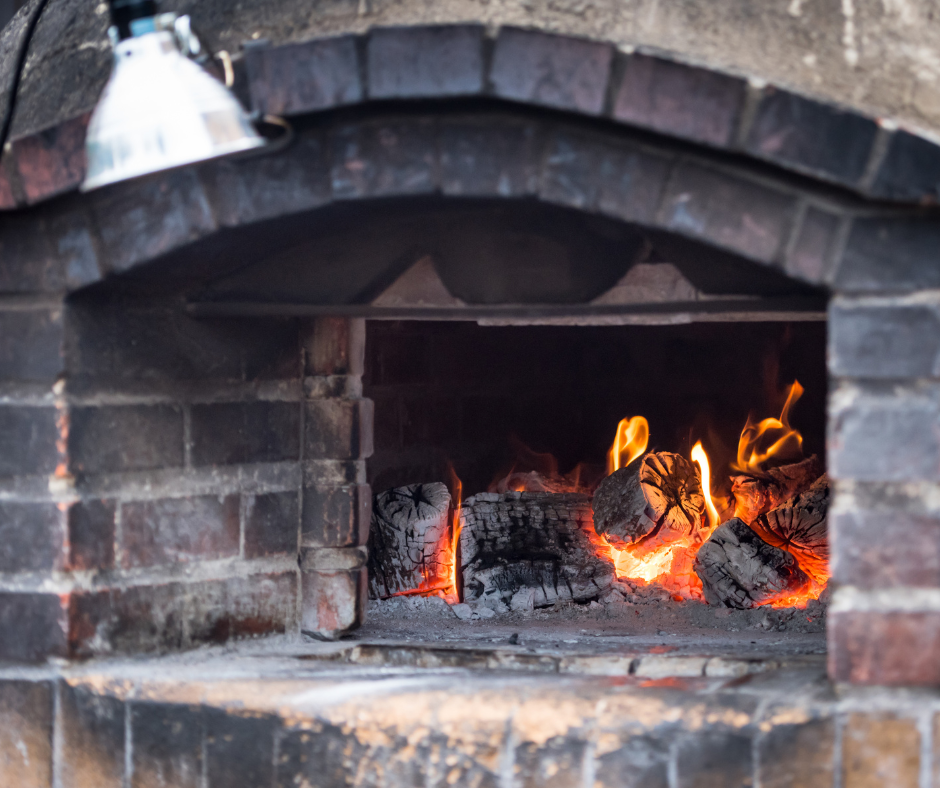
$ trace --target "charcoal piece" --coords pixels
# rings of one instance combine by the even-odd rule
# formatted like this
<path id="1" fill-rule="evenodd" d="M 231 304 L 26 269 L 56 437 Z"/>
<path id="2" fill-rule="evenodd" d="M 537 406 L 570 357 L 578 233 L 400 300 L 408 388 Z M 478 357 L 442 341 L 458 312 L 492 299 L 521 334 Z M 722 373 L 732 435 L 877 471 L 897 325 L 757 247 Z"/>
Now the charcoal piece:
<path id="1" fill-rule="evenodd" d="M 742 519 L 734 518 L 719 527 L 698 551 L 694 566 L 695 571 L 702 582 L 706 601 L 711 605 L 743 609 L 753 608 L 763 603 L 800 593 L 809 585 L 809 578 L 800 568 L 792 555 L 763 541 Z"/>
<path id="2" fill-rule="evenodd" d="M 760 475 L 743 474 L 732 477 L 732 491 L 735 501 L 735 516 L 750 525 L 757 517 L 781 505 L 784 501 L 808 488 L 823 472 L 822 464 L 816 454 L 802 461 L 769 469 Z"/>
<path id="3" fill-rule="evenodd" d="M 531 604 L 535 607 L 549 606 L 561 600 L 585 601 L 596 598 L 614 579 L 614 566 L 595 543 L 590 496 L 575 493 L 509 492 L 504 494 L 482 493 L 467 499 L 462 503 L 460 544 L 465 601 L 496 600 L 519 607 L 524 596 L 528 608 L 529 594 L 516 595 L 523 590 L 532 591 Z"/>
<path id="4" fill-rule="evenodd" d="M 634 555 L 640 555 L 661 545 L 694 535 L 704 527 L 706 520 L 706 508 L 698 465 L 677 454 L 651 451 L 610 475 L 601 482 L 593 497 L 595 531 L 605 537 L 618 550 L 635 543 Z"/>
<path id="5" fill-rule="evenodd" d="M 450 509 L 451 497 L 444 483 L 425 483 L 390 489 L 374 497 L 372 519 L 369 538 L 369 584 L 371 598 L 385 598 L 394 594 L 419 589 L 446 589 L 453 559 L 451 545 Z"/>
<path id="6" fill-rule="evenodd" d="M 825 583 L 828 578 L 829 547 L 827 537 L 827 515 L 830 498 L 830 481 L 824 474 L 807 489 L 790 498 L 780 506 L 756 518 L 751 527 L 764 541 L 793 555 L 803 571 L 820 583 Z"/>

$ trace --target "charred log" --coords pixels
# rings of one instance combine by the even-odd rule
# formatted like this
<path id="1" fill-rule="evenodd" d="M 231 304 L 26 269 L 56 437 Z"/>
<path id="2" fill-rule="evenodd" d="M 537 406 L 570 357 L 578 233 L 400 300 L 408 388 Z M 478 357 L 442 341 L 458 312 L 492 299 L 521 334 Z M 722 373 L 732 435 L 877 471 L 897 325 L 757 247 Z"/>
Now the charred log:
<path id="1" fill-rule="evenodd" d="M 704 595 L 709 605 L 748 609 L 773 600 L 798 594 L 809 585 L 810 579 L 800 568 L 794 556 L 765 542 L 742 520 L 735 518 L 720 526 L 699 550 L 693 568 L 703 584 Z"/>
<path id="2" fill-rule="evenodd" d="M 635 543 L 651 550 L 661 545 L 694 535 L 704 527 L 706 520 L 706 510 L 699 467 L 680 455 L 666 452 L 650 452 L 635 460 L 627 466 L 616 471 L 601 482 L 594 495 L 594 524 L 597 533 L 604 535 L 613 546 L 620 549 Z"/>
<path id="3" fill-rule="evenodd" d="M 426 483 L 391 489 L 374 497 L 372 519 L 369 538 L 369 574 L 370 594 L 371 598 L 384 598 L 398 593 L 446 586 L 450 569 L 450 521 L 449 514 L 451 498 L 446 486 L 441 483 Z"/>
<path id="4" fill-rule="evenodd" d="M 830 484 L 827 476 L 822 476 L 808 488 L 787 500 L 784 504 L 756 518 L 751 527 L 764 541 L 793 555 L 803 570 L 819 582 L 825 582 L 828 577 L 829 547 L 827 537 L 827 515 L 830 498 Z"/>
<path id="5" fill-rule="evenodd" d="M 745 474 L 732 477 L 732 491 L 735 501 L 735 516 L 750 525 L 759 516 L 777 507 L 791 497 L 808 488 L 824 472 L 818 456 L 814 455 L 800 462 L 769 469 L 760 476 Z"/>
<path id="6" fill-rule="evenodd" d="M 534 607 L 548 606 L 563 600 L 584 601 L 596 598 L 614 579 L 614 568 L 609 560 L 599 555 L 592 539 L 593 522 L 590 497 L 582 494 L 534 493 L 509 492 L 504 494 L 482 493 L 467 499 L 462 503 L 460 540 L 465 601 L 500 600 L 509 605 L 518 591 L 532 590 Z"/>

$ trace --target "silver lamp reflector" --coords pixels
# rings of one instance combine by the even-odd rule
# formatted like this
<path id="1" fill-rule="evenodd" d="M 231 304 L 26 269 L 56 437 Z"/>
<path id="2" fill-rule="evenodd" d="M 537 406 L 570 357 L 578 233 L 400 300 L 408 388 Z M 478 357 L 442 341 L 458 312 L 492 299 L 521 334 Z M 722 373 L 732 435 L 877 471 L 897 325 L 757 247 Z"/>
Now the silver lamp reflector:
<path id="1" fill-rule="evenodd" d="M 115 44 L 112 75 L 91 117 L 86 139 L 87 172 L 82 192 L 124 180 L 264 146 L 265 142 L 255 131 L 239 103 L 222 84 L 181 53 L 172 32 L 162 30 L 128 38 Z"/>

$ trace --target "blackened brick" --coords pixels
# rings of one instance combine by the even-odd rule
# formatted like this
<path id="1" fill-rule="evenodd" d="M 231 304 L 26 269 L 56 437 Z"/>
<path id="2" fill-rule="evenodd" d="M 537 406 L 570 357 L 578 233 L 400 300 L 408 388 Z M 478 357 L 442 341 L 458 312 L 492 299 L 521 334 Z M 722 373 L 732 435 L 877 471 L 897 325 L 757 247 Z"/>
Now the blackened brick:
<path id="1" fill-rule="evenodd" d="M 433 97 L 475 94 L 481 92 L 483 85 L 483 47 L 484 29 L 482 25 L 440 25 L 442 26 L 384 28 L 373 30 L 368 37 L 367 66 L 370 97 L 376 99 Z"/>
<path id="2" fill-rule="evenodd" d="M 50 571 L 62 567 L 65 539 L 65 514 L 53 503 L 2 501 L 0 505 L 0 572 Z"/>
<path id="3" fill-rule="evenodd" d="M 302 537 L 304 544 L 326 547 L 347 547 L 364 545 L 367 539 L 371 515 L 371 490 L 369 485 L 346 485 L 340 486 L 306 487 L 303 492 L 302 521 Z"/>
<path id="4" fill-rule="evenodd" d="M 269 575 L 262 574 L 211 581 L 185 582 L 73 593 L 69 610 L 69 652 L 72 657 L 82 658 L 111 653 L 137 653 L 186 649 L 202 643 L 219 643 L 235 638 L 287 632 L 296 624 L 297 576 L 294 572 Z"/>
<path id="5" fill-rule="evenodd" d="M 63 371 L 64 361 L 62 351 L 63 331 L 62 308 L 28 310 L 0 311 L 0 379 L 51 382 Z"/>
<path id="6" fill-rule="evenodd" d="M 62 762 L 68 766 L 62 769 L 61 788 L 123 788 L 125 765 L 125 707 L 123 701 L 82 686 L 73 686 L 64 681 L 59 684 L 61 697 L 59 723 L 61 727 L 62 749 Z"/>
<path id="7" fill-rule="evenodd" d="M 518 196 L 533 193 L 536 189 L 538 169 L 538 129 L 535 124 L 509 121 L 501 117 L 469 117 L 443 121 L 440 128 L 441 150 L 440 154 L 441 188 L 445 194 L 457 196 Z"/>
<path id="8" fill-rule="evenodd" d="M 940 308 L 924 304 L 902 305 L 859 303 L 836 301 L 831 306 L 829 318 L 829 369 L 832 374 L 841 376 L 879 378 L 934 377 L 940 375 Z"/>
<path id="9" fill-rule="evenodd" d="M 371 400 L 361 399 L 357 400 L 312 400 L 305 403 L 305 417 L 304 432 L 305 436 L 304 457 L 308 459 L 361 459 L 370 456 L 373 450 L 372 430 L 373 418 L 373 409 Z"/>
<path id="10" fill-rule="evenodd" d="M 541 744 L 530 742 L 524 742 L 515 747 L 514 758 L 515 785 L 521 788 L 578 788 L 586 783 L 582 775 L 584 755 L 587 744 L 584 740 L 555 736 Z"/>
<path id="11" fill-rule="evenodd" d="M 596 756 L 595 783 L 596 788 L 668 788 L 668 770 L 669 749 L 668 745 L 654 737 L 637 735 L 628 738 L 611 751 L 600 753 Z"/>
<path id="12" fill-rule="evenodd" d="M 135 406 L 74 407 L 71 411 L 69 441 L 69 449 L 73 470 L 80 473 L 98 473 L 182 466 L 184 457 L 183 436 L 183 416 L 181 408 L 169 405 Z"/>
<path id="13" fill-rule="evenodd" d="M 433 192 L 436 187 L 436 126 L 432 121 L 416 119 L 412 121 L 391 121 L 367 125 L 345 126 L 334 130 L 331 143 L 333 158 L 331 173 L 333 196 L 338 199 L 423 194 Z"/>
<path id="14" fill-rule="evenodd" d="M 924 200 L 935 201 L 940 199 L 940 147 L 934 142 L 903 130 L 896 130 L 891 136 L 886 153 L 871 189 L 872 194 L 877 197 L 900 200 Z"/>
<path id="15" fill-rule="evenodd" d="M 114 567 L 115 511 L 114 501 L 92 499 L 75 503 L 68 508 L 67 520 L 68 524 L 69 568 L 79 570 L 108 569 Z"/>
<path id="16" fill-rule="evenodd" d="M 749 737 L 735 733 L 707 732 L 686 738 L 679 743 L 676 758 L 677 776 L 676 788 L 749 788 L 752 784 L 752 767 L 751 741 Z"/>
<path id="17" fill-rule="evenodd" d="M 600 138 L 562 132 L 553 135 L 549 140 L 539 193 L 543 200 L 580 208 L 596 208 L 603 212 L 628 221 L 647 223 L 653 221 L 670 167 L 669 161 L 607 138 Z"/>
<path id="18" fill-rule="evenodd" d="M 936 403 L 924 396 L 909 391 L 904 393 L 888 393 L 856 396 L 852 400 L 837 404 L 830 412 L 828 463 L 830 472 L 836 479 L 854 479 L 862 481 L 901 481 L 932 480 L 940 477 L 940 432 L 937 428 L 938 412 Z"/>
<path id="19" fill-rule="evenodd" d="M 191 406 L 192 461 L 195 466 L 266 462 L 297 459 L 299 455 L 300 423 L 300 402 L 274 402 L 258 401 L 254 402 L 220 403 Z"/>
<path id="20" fill-rule="evenodd" d="M 290 554 L 297 553 L 300 511 L 298 493 L 292 491 L 284 492 L 245 496 L 244 546 L 245 558 L 251 558 L 279 554 Z"/>
<path id="21" fill-rule="evenodd" d="M 0 593 L 0 660 L 35 662 L 41 661 L 50 656 L 66 656 L 66 615 L 62 600 L 58 594 L 32 593 L 5 593 Z"/>
<path id="22" fill-rule="evenodd" d="M 613 116 L 620 121 L 698 142 L 724 147 L 732 143 L 746 90 L 746 80 L 703 69 L 650 56 L 635 54 L 628 57 L 622 80 L 615 99 Z"/>
<path id="23" fill-rule="evenodd" d="M 366 339 L 365 320 L 359 319 L 324 317 L 316 319 L 305 325 L 302 334 L 302 341 L 304 356 L 304 374 L 321 376 L 344 375 L 362 375 L 363 371 Z"/>
<path id="24" fill-rule="evenodd" d="M 302 573 L 302 614 L 301 631 L 332 639 L 338 638 L 359 627 L 364 622 L 368 589 L 368 570 L 364 567 L 360 569 L 337 571 L 312 571 Z"/>
<path id="25" fill-rule="evenodd" d="M 202 559 L 213 559 L 237 555 L 239 548 L 239 500 L 237 495 L 223 496 L 201 496 L 163 499 L 126 503 L 121 506 L 121 565 L 125 567 L 144 566 Z"/>
<path id="26" fill-rule="evenodd" d="M 609 45 L 570 37 L 508 27 L 500 29 L 496 43 L 490 77 L 495 94 L 503 98 L 596 115 L 602 113 L 613 56 L 613 48 Z"/>
<path id="27" fill-rule="evenodd" d="M 9 177 L 4 169 L 0 169 L 0 208 L 5 210 L 16 207 L 16 200 Z"/>
<path id="28" fill-rule="evenodd" d="M 270 786 L 274 778 L 274 738 L 278 728 L 277 718 L 267 716 L 239 716 L 215 709 L 206 710 L 206 768 L 208 784 L 214 788 L 235 788 L 239 786 Z"/>
<path id="29" fill-rule="evenodd" d="M 341 36 L 276 47 L 246 47 L 246 62 L 253 108 L 265 114 L 288 115 L 319 110 L 360 101 L 363 93 L 359 78 L 355 36 Z"/>
<path id="30" fill-rule="evenodd" d="M 220 223 L 225 226 L 236 226 L 314 209 L 330 200 L 330 187 L 323 140 L 320 134 L 306 132 L 298 134 L 288 149 L 277 156 L 264 156 L 238 161 L 221 160 L 207 164 L 199 172 Z"/>
<path id="31" fill-rule="evenodd" d="M 842 222 L 841 217 L 811 207 L 806 210 L 798 235 L 785 263 L 785 270 L 790 275 L 815 284 L 821 284 L 829 278 L 837 234 Z"/>
<path id="32" fill-rule="evenodd" d="M 84 114 L 41 132 L 13 141 L 12 146 L 16 164 L 28 203 L 32 204 L 63 192 L 76 189 L 85 177 L 85 136 L 90 115 Z"/>
<path id="33" fill-rule="evenodd" d="M 827 621 L 829 676 L 834 681 L 873 685 L 918 686 L 940 686 L 940 662 L 934 657 L 940 650 L 940 612 L 878 611 L 858 611 L 841 609 L 829 612 Z"/>
<path id="34" fill-rule="evenodd" d="M 790 788 L 795 785 L 804 788 L 832 788 L 834 776 L 835 724 L 833 719 L 820 719 L 798 724 L 775 725 L 760 737 L 758 744 L 758 761 L 759 785 L 763 788 Z"/>
<path id="35" fill-rule="evenodd" d="M 794 197 L 693 164 L 684 164 L 676 169 L 661 207 L 661 221 L 669 228 L 683 234 L 696 237 L 762 262 L 770 262 L 776 258 L 786 238 L 796 207 Z"/>
<path id="36" fill-rule="evenodd" d="M 52 788 L 52 778 L 53 686 L 48 681 L 23 681 L 0 679 L 0 776 L 3 780 L 3 785 L 12 788 Z"/>
<path id="37" fill-rule="evenodd" d="M 113 271 L 122 272 L 191 242 L 217 229 L 210 205 L 194 170 L 185 169 L 171 172 L 142 181 L 137 180 L 95 193 L 92 204 L 107 265 Z"/>
<path id="38" fill-rule="evenodd" d="M 185 706 L 154 703 L 136 703 L 131 706 L 132 768 L 131 788 L 203 788 L 203 717 L 199 709 Z"/>
<path id="39" fill-rule="evenodd" d="M 52 474 L 59 461 L 59 452 L 56 444 L 59 436 L 57 421 L 59 414 L 53 407 L 0 406 L 0 476 L 35 474 Z"/>
<path id="40" fill-rule="evenodd" d="M 784 91 L 768 89 L 760 102 L 747 139 L 746 148 L 750 153 L 823 178 L 850 185 L 857 184 L 865 172 L 878 127 L 874 120 Z"/>
<path id="41" fill-rule="evenodd" d="M 916 513 L 885 507 L 870 511 L 836 511 L 829 514 L 829 535 L 832 553 L 831 569 L 835 582 L 871 589 L 891 587 L 915 587 L 940 588 L 940 513 Z"/>
<path id="42" fill-rule="evenodd" d="M 275 784 L 276 788 L 294 788 L 305 783 L 326 788 L 344 788 L 348 785 L 354 771 L 365 755 L 366 748 L 355 736 L 345 732 L 341 727 L 316 720 L 309 729 L 280 731 L 278 739 Z"/>
<path id="43" fill-rule="evenodd" d="M 901 217 L 864 217 L 853 220 L 843 254 L 837 268 L 835 279 L 835 289 L 844 292 L 907 291 L 940 287 L 940 267 L 932 263 L 940 244 L 940 228 L 933 222 Z"/>

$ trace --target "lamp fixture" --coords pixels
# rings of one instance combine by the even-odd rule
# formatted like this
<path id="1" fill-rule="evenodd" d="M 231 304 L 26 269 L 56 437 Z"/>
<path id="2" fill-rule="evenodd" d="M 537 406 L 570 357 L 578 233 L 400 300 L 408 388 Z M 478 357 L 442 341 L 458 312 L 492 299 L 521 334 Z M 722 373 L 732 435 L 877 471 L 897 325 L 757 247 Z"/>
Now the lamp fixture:
<path id="1" fill-rule="evenodd" d="M 200 42 L 191 30 L 189 17 L 158 13 L 154 0 L 110 0 L 112 26 L 109 30 L 114 56 L 112 74 L 91 117 L 86 138 L 87 172 L 82 191 L 157 172 L 259 148 L 266 142 L 255 130 L 244 110 L 228 89 L 193 60 L 203 52 Z"/>

